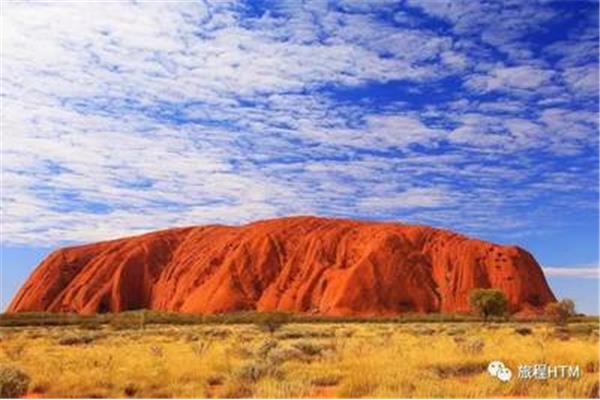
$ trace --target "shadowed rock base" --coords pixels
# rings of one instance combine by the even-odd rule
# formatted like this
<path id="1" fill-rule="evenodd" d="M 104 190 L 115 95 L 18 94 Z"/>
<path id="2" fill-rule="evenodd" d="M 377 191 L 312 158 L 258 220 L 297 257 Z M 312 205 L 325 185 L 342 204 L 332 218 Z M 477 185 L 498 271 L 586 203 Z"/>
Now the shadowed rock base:
<path id="1" fill-rule="evenodd" d="M 194 313 L 216 313 L 249 310 L 267 311 L 280 310 L 327 315 L 385 316 L 408 312 L 453 312 L 468 311 L 468 293 L 475 288 L 498 288 L 507 295 L 512 312 L 535 313 L 555 299 L 536 260 L 525 250 L 512 246 L 502 246 L 470 238 L 448 231 L 421 226 L 310 217 L 292 217 L 258 222 L 238 227 L 213 225 L 165 230 L 139 236 L 57 250 L 47 257 L 32 274 L 10 304 L 8 312 L 43 311 L 89 313 L 122 311 L 141 308 Z"/>

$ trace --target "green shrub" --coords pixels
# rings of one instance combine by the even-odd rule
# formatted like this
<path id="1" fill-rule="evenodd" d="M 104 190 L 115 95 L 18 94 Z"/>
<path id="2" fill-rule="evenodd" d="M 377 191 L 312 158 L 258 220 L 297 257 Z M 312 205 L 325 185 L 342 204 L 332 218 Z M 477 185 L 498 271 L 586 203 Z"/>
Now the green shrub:
<path id="1" fill-rule="evenodd" d="M 471 310 L 487 321 L 492 317 L 502 317 L 506 315 L 508 310 L 508 301 L 505 295 L 502 291 L 495 289 L 474 289 L 470 294 L 469 298 L 470 302 Z"/>
<path id="2" fill-rule="evenodd" d="M 26 373 L 15 367 L 4 365 L 0 367 L 0 398 L 18 398 L 25 395 L 29 386 L 30 380 L 29 376 Z"/>

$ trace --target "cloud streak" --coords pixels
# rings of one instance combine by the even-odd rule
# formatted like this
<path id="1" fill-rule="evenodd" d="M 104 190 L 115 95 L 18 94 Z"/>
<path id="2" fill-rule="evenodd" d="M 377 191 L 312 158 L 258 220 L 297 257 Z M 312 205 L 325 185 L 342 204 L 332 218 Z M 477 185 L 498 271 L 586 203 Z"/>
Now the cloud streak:
<path id="1" fill-rule="evenodd" d="M 600 268 L 596 267 L 585 268 L 577 267 L 545 267 L 543 269 L 546 276 L 553 277 L 579 278 L 588 279 L 600 279 Z"/>

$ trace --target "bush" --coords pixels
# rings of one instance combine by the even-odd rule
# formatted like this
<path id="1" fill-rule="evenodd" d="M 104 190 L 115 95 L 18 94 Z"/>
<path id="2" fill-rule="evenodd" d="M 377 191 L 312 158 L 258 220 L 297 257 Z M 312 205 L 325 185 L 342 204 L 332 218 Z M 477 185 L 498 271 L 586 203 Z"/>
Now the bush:
<path id="1" fill-rule="evenodd" d="M 311 338 L 315 339 L 326 338 L 332 338 L 336 336 L 336 332 L 333 330 L 325 330 L 327 331 L 320 330 L 316 330 L 295 328 L 294 330 L 287 330 L 276 334 L 276 338 L 284 340 L 289 339 L 294 339 Z"/>
<path id="2" fill-rule="evenodd" d="M 519 326 L 514 329 L 515 333 L 520 334 L 518 335 L 524 336 L 531 335 L 533 332 L 531 328 L 524 326 Z"/>
<path id="3" fill-rule="evenodd" d="M 283 348 L 279 349 L 275 349 L 270 352 L 268 357 L 271 362 L 275 364 L 281 364 L 285 362 L 294 360 L 305 361 L 307 360 L 307 356 L 300 350 L 296 348 Z"/>
<path id="4" fill-rule="evenodd" d="M 227 329 L 219 328 L 207 328 L 202 331 L 201 330 L 202 334 L 208 337 L 215 339 L 224 339 L 230 336 L 231 334 L 231 330 Z"/>
<path id="5" fill-rule="evenodd" d="M 249 363 L 242 365 L 236 374 L 237 378 L 243 381 L 256 382 L 260 379 L 267 374 L 267 367 L 264 363 L 249 362 Z"/>
<path id="6" fill-rule="evenodd" d="M 70 335 L 59 339 L 58 344 L 61 345 L 73 345 L 88 344 L 93 342 L 96 338 L 95 336 L 89 335 Z"/>
<path id="7" fill-rule="evenodd" d="M 286 323 L 290 322 L 291 318 L 290 313 L 276 312 L 271 313 L 261 313 L 255 316 L 255 323 L 259 329 L 272 335 L 281 327 Z"/>
<path id="8" fill-rule="evenodd" d="M 278 346 L 278 342 L 274 340 L 266 340 L 265 342 L 261 343 L 257 351 L 257 353 L 260 358 L 264 358 L 267 357 L 270 352 Z"/>
<path id="9" fill-rule="evenodd" d="M 183 335 L 183 339 L 187 342 L 195 342 L 199 341 L 200 337 L 199 335 L 192 332 L 187 332 Z"/>
<path id="10" fill-rule="evenodd" d="M 192 350 L 196 355 L 201 356 L 207 352 L 212 346 L 213 341 L 199 341 L 193 344 L 192 345 Z"/>
<path id="11" fill-rule="evenodd" d="M 306 341 L 299 341 L 291 345 L 295 348 L 299 350 L 304 354 L 308 356 L 314 356 L 321 355 L 324 350 L 326 346 L 314 342 Z"/>
<path id="12" fill-rule="evenodd" d="M 423 327 L 416 327 L 411 333 L 417 336 L 430 336 L 435 334 L 436 332 L 436 330 L 431 328 Z"/>
<path id="13" fill-rule="evenodd" d="M 126 312 L 115 314 L 110 321 L 110 327 L 114 330 L 129 330 L 144 329 L 146 322 L 146 311 L 138 311 L 136 312 Z"/>
<path id="14" fill-rule="evenodd" d="M 470 294 L 470 299 L 471 310 L 487 321 L 491 317 L 501 317 L 506 315 L 508 310 L 508 301 L 505 295 L 502 291 L 495 289 L 475 289 Z"/>
<path id="15" fill-rule="evenodd" d="M 125 396 L 130 397 L 134 397 L 139 391 L 139 387 L 134 383 L 127 383 L 124 388 L 124 392 Z"/>
<path id="16" fill-rule="evenodd" d="M 79 325 L 79 329 L 86 330 L 101 330 L 102 328 L 102 324 L 97 321 L 92 320 L 88 321 L 85 321 L 80 324 Z"/>
<path id="17" fill-rule="evenodd" d="M 568 341 L 570 338 L 570 333 L 568 329 L 564 327 L 560 326 L 554 330 L 553 335 L 556 338 L 562 341 Z"/>
<path id="18" fill-rule="evenodd" d="M 244 364 L 238 369 L 235 375 L 237 379 L 243 382 L 255 383 L 264 377 L 271 377 L 277 379 L 283 379 L 283 373 L 278 369 L 276 365 L 264 361 L 260 361 L 256 362 L 252 361 Z"/>
<path id="19" fill-rule="evenodd" d="M 466 331 L 465 329 L 456 328 L 452 328 L 454 329 L 450 329 L 445 333 L 449 336 L 458 336 L 463 335 L 467 332 Z"/>
<path id="20" fill-rule="evenodd" d="M 325 375 L 316 377 L 312 379 L 311 384 L 315 386 L 320 387 L 333 386 L 338 385 L 341 380 L 341 376 L 340 376 L 336 374 L 327 374 Z"/>
<path id="21" fill-rule="evenodd" d="M 28 375 L 19 369 L 11 366 L 0 366 L 0 398 L 18 398 L 25 395 L 29 386 L 30 380 Z"/>
<path id="22" fill-rule="evenodd" d="M 594 331 L 595 326 L 591 325 L 583 324 L 580 324 L 576 325 L 571 325 L 569 328 L 569 333 L 573 334 L 574 335 L 584 336 L 591 335 Z"/>
<path id="23" fill-rule="evenodd" d="M 220 375 L 211 375 L 206 379 L 206 383 L 210 386 L 213 386 L 222 385 L 224 380 L 222 376 Z"/>
<path id="24" fill-rule="evenodd" d="M 563 299 L 562 301 L 558 302 L 549 303 L 545 308 L 545 314 L 552 321 L 558 325 L 562 325 L 566 324 L 569 318 L 575 315 L 575 306 L 573 301 L 569 299 Z"/>
<path id="25" fill-rule="evenodd" d="M 475 338 L 469 341 L 465 340 L 459 341 L 455 341 L 460 349 L 465 353 L 470 354 L 476 355 L 482 353 L 485 346 L 485 341 L 480 338 Z"/>
<path id="26" fill-rule="evenodd" d="M 485 371 L 487 367 L 487 363 L 483 362 L 468 361 L 463 363 L 455 364 L 436 364 L 432 365 L 433 371 L 441 378 L 458 377 L 462 377 L 479 374 Z"/>
<path id="27" fill-rule="evenodd" d="M 236 399 L 243 398 L 251 398 L 253 395 L 253 387 L 246 382 L 230 381 L 231 382 L 226 382 L 221 395 L 222 398 L 232 398 Z"/>
<path id="28" fill-rule="evenodd" d="M 574 316 L 578 313 L 576 313 L 575 305 L 574 301 L 568 298 L 563 298 L 560 303 L 564 309 L 568 311 L 569 316 Z"/>

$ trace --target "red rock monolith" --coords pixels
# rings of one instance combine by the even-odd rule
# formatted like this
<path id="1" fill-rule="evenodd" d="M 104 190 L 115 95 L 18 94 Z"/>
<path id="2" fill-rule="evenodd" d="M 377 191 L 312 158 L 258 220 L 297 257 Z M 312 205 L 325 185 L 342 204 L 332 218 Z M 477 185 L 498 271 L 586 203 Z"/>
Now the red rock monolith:
<path id="1" fill-rule="evenodd" d="M 49 255 L 37 268 L 19 291 L 8 308 L 7 312 L 42 311 L 83 313 L 116 312 L 141 308 L 192 313 L 219 313 L 246 310 L 270 311 L 277 310 L 336 316 L 385 316 L 411 312 L 467 312 L 469 292 L 476 288 L 498 288 L 506 294 L 512 311 L 529 313 L 542 310 L 544 305 L 555 300 L 540 267 L 531 254 L 518 247 L 493 244 L 448 231 L 424 226 L 311 217 L 291 217 L 257 222 L 242 226 L 213 225 L 171 229 L 122 239 L 60 249 Z"/>

